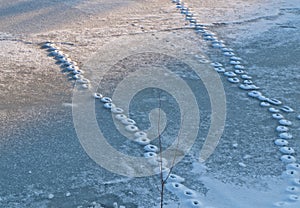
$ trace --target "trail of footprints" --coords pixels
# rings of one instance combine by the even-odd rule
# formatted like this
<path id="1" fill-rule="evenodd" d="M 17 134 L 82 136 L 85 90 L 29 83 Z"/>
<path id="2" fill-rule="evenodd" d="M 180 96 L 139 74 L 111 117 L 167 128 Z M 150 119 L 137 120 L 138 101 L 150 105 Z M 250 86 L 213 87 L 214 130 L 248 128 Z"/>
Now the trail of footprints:
<path id="1" fill-rule="evenodd" d="M 166 188 L 170 191 L 178 196 L 181 201 L 181 205 L 186 208 L 193 207 L 203 207 L 202 202 L 198 199 L 200 194 L 188 188 L 181 183 L 185 181 L 185 179 L 177 175 L 173 174 L 169 174 L 170 171 L 168 167 L 169 162 L 165 158 L 161 158 L 159 155 L 160 148 L 150 143 L 152 141 L 147 137 L 147 133 L 143 131 L 140 131 L 136 124 L 134 120 L 129 118 L 124 114 L 124 110 L 116 106 L 112 102 L 111 98 L 105 97 L 99 93 L 95 93 L 94 98 L 99 100 L 104 103 L 104 108 L 110 109 L 114 116 L 120 123 L 124 125 L 125 130 L 130 133 L 132 133 L 135 139 L 134 141 L 142 146 L 145 152 L 143 156 L 148 159 L 149 164 L 153 167 L 154 172 L 158 174 L 158 173 L 163 172 L 163 176 L 167 181 Z"/>
<path id="2" fill-rule="evenodd" d="M 160 158 L 158 154 L 160 149 L 157 146 L 150 144 L 151 140 L 147 137 L 147 133 L 139 130 L 134 120 L 129 118 L 124 114 L 124 110 L 113 103 L 111 98 L 106 97 L 99 93 L 94 93 L 94 98 L 100 100 L 103 104 L 104 108 L 109 109 L 113 113 L 115 118 L 123 125 L 126 131 L 132 133 L 136 139 L 134 141 L 139 144 L 143 147 L 145 152 L 143 156 L 146 158 L 155 173 L 159 173 L 162 171 L 165 179 L 167 178 L 166 188 L 170 191 L 174 193 L 180 198 L 181 202 L 181 206 L 186 208 L 193 207 L 203 207 L 202 202 L 198 199 L 200 194 L 188 188 L 183 185 L 184 179 L 177 175 L 173 174 L 169 174 L 168 161 L 164 158 Z M 68 72 L 68 76 L 77 83 L 81 84 L 81 88 L 85 89 L 89 88 L 89 80 L 83 76 L 84 72 L 80 70 L 76 62 L 71 60 L 68 55 L 61 50 L 58 46 L 51 42 L 47 42 L 42 45 L 42 48 L 46 49 L 53 58 L 58 61 L 62 68 L 64 72 Z"/>
<path id="3" fill-rule="evenodd" d="M 285 200 L 276 202 L 272 206 L 279 207 L 283 207 L 289 204 L 300 200 L 300 164 L 296 163 L 296 158 L 292 155 L 296 154 L 295 149 L 288 145 L 293 140 L 293 136 L 290 132 L 290 127 L 294 124 L 285 118 L 283 114 L 294 113 L 292 108 L 283 104 L 280 100 L 268 97 L 258 90 L 261 89 L 254 83 L 251 76 L 246 72 L 246 68 L 243 64 L 243 59 L 237 56 L 234 50 L 230 48 L 221 40 L 206 26 L 202 24 L 197 24 L 197 20 L 193 17 L 194 15 L 188 7 L 181 0 L 172 0 L 181 14 L 185 15 L 186 20 L 190 22 L 196 33 L 200 35 L 213 49 L 220 50 L 225 57 L 227 57 L 228 62 L 232 67 L 232 71 L 227 71 L 222 63 L 216 62 L 211 63 L 209 60 L 202 56 L 198 55 L 195 56 L 200 63 L 209 63 L 213 66 L 215 71 L 225 76 L 229 82 L 237 86 L 242 90 L 247 91 L 247 95 L 251 98 L 255 99 L 259 102 L 261 107 L 268 108 L 272 118 L 279 123 L 275 130 L 278 134 L 278 138 L 274 142 L 278 149 L 282 154 L 280 161 L 287 165 L 282 175 L 289 185 L 286 188 L 285 193 L 286 195 Z M 214 208 L 207 206 L 199 200 L 201 194 L 183 185 L 185 179 L 175 174 L 169 174 L 169 169 L 167 168 L 168 160 L 159 157 L 159 148 L 151 143 L 150 139 L 147 138 L 147 133 L 139 129 L 135 121 L 129 118 L 124 114 L 124 110 L 113 103 L 111 98 L 106 97 L 99 93 L 94 93 L 94 98 L 100 100 L 103 104 L 105 108 L 111 111 L 119 122 L 124 125 L 125 130 L 133 134 L 137 143 L 143 146 L 145 152 L 143 156 L 148 159 L 149 165 L 153 166 L 155 172 L 159 173 L 161 170 L 164 174 L 164 178 L 168 177 L 166 187 L 169 191 L 177 195 L 180 200 L 180 207 L 189 208 Z M 54 43 L 46 42 L 42 47 L 48 50 L 50 56 L 52 56 L 61 63 L 61 65 L 70 76 L 85 89 L 89 88 L 89 80 L 83 76 L 83 71 L 79 69 L 76 62 L 72 61 L 67 54 L 63 53 Z M 300 120 L 300 114 L 296 117 Z M 162 169 L 159 165 L 162 164 Z"/>
<path id="4" fill-rule="evenodd" d="M 217 38 L 216 34 L 210 31 L 205 25 L 197 24 L 197 20 L 193 18 L 193 14 L 189 8 L 185 4 L 179 0 L 173 0 L 180 12 L 185 15 L 187 21 L 189 21 L 194 28 L 196 33 L 200 35 L 211 47 L 217 50 L 220 50 L 227 59 L 230 65 L 232 65 L 232 71 L 227 71 L 221 63 L 212 63 L 211 64 L 217 72 L 224 75 L 230 83 L 237 85 L 242 90 L 246 90 L 248 96 L 259 101 L 261 107 L 268 107 L 268 110 L 271 114 L 272 118 L 278 121 L 278 125 L 275 130 L 278 132 L 278 137 L 273 143 L 280 148 L 277 149 L 283 154 L 280 159 L 286 166 L 286 167 L 282 174 L 289 184 L 285 191 L 287 195 L 285 200 L 273 203 L 274 207 L 283 207 L 288 204 L 300 200 L 300 165 L 296 163 L 296 158 L 292 155 L 296 154 L 295 149 L 289 146 L 289 142 L 293 140 L 293 135 L 289 131 L 291 130 L 288 128 L 294 124 L 285 118 L 283 114 L 291 113 L 295 112 L 292 108 L 284 104 L 278 99 L 268 97 L 258 90 L 261 89 L 254 84 L 251 76 L 246 72 L 246 68 L 243 64 L 243 59 L 237 56 L 234 50 L 227 47 L 224 41 Z M 197 56 L 200 63 L 210 63 L 205 57 Z M 300 120 L 300 114 L 296 117 Z"/>
<path id="5" fill-rule="evenodd" d="M 42 48 L 46 49 L 49 53 L 49 56 L 52 56 L 63 69 L 63 72 L 68 73 L 68 77 L 73 80 L 75 80 L 75 84 L 80 84 L 83 89 L 88 89 L 90 84 L 90 81 L 83 76 L 84 72 L 84 71 L 79 68 L 77 62 L 73 61 L 69 56 L 68 54 L 64 52 L 57 46 L 53 43 L 51 42 L 47 42 L 42 45 Z"/>

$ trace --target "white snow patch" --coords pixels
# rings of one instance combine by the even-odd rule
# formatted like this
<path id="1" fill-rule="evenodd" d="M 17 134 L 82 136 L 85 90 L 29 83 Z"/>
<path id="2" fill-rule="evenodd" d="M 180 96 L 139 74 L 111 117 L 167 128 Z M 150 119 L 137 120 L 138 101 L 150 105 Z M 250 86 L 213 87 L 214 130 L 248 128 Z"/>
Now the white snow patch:
<path id="1" fill-rule="evenodd" d="M 62 106 L 65 107 L 77 107 L 77 105 L 72 103 L 63 103 Z"/>
<path id="2" fill-rule="evenodd" d="M 191 165 L 193 165 L 193 168 L 191 172 L 197 174 L 202 174 L 206 172 L 207 170 L 207 168 L 203 163 L 195 162 Z"/>
<path id="3" fill-rule="evenodd" d="M 53 199 L 54 197 L 54 195 L 53 194 L 49 194 L 48 197 L 48 199 Z"/>
<path id="4" fill-rule="evenodd" d="M 279 178 L 271 178 L 269 177 L 263 178 L 260 180 L 267 182 L 268 190 L 261 190 L 252 186 L 252 188 L 237 186 L 233 184 L 225 183 L 213 178 L 209 177 L 201 177 L 200 181 L 201 180 L 209 190 L 204 198 L 202 197 L 203 204 L 220 208 L 251 208 L 255 207 L 272 208 L 274 207 L 276 202 L 282 202 L 286 205 L 283 207 L 294 208 L 299 208 L 300 206 L 299 201 L 291 201 L 288 195 L 283 195 L 282 191 L 287 186 L 284 181 Z M 260 188 L 263 189 L 264 187 Z"/>
<path id="5" fill-rule="evenodd" d="M 239 166 L 243 167 L 247 167 L 248 166 L 244 163 L 240 162 L 239 163 L 238 162 Z"/>

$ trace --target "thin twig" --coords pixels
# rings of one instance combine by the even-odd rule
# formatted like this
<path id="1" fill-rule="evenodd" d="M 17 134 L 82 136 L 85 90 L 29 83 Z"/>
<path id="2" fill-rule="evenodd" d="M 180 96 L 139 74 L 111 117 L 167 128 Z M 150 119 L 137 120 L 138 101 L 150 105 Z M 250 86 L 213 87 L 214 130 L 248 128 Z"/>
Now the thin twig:
<path id="1" fill-rule="evenodd" d="M 160 179 L 161 183 L 160 198 L 160 207 L 163 208 L 164 192 L 164 184 L 165 186 L 163 175 L 163 171 L 162 166 L 163 168 L 162 157 L 162 145 L 160 129 L 160 118 L 161 114 L 160 116 L 161 110 L 160 111 L 161 107 L 161 95 L 159 92 L 159 104 L 158 109 L 159 107 L 158 118 L 158 137 L 160 152 L 159 151 L 160 155 Z"/>
<path id="2" fill-rule="evenodd" d="M 163 173 L 163 169 L 162 150 L 162 143 L 160 130 L 160 126 L 161 108 L 161 94 L 159 94 L 159 101 L 158 124 L 158 137 L 160 152 L 160 180 L 161 184 L 160 197 L 160 207 L 163 208 L 164 196 L 164 190 L 167 180 L 172 172 L 173 168 L 175 164 L 176 159 L 179 145 L 179 141 L 181 133 L 181 127 L 184 121 L 184 114 L 180 124 L 180 126 L 177 138 L 177 142 L 176 147 L 170 169 L 165 179 L 164 180 Z"/>

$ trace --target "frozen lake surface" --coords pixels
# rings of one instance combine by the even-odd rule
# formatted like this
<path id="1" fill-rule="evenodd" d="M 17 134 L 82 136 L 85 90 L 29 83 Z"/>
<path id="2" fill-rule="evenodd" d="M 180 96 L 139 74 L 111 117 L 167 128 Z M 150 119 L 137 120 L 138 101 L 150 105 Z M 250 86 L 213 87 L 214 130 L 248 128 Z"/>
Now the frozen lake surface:
<path id="1" fill-rule="evenodd" d="M 297 117 L 300 113 L 300 73 L 299 69 L 300 63 L 300 9 L 298 1 L 247 1 L 219 1 L 215 3 L 200 3 L 196 1 L 186 1 L 185 6 L 189 8 L 197 22 L 203 24 L 210 35 L 203 35 L 190 27 L 184 16 L 172 1 L 164 2 L 154 0 L 148 1 L 63 1 L 28 1 L 0 2 L 0 44 L 1 50 L 0 83 L 0 118 L 1 122 L 0 155 L 0 207 L 115 207 L 114 202 L 127 208 L 141 207 L 159 207 L 160 195 L 159 191 L 160 179 L 158 175 L 137 178 L 118 175 L 103 168 L 90 158 L 81 145 L 75 130 L 72 111 L 78 107 L 72 102 L 73 90 L 77 90 L 74 82 L 45 50 L 40 48 L 41 42 L 52 41 L 77 62 L 79 67 L 85 70 L 84 76 L 97 86 L 100 77 L 104 77 L 98 91 L 112 97 L 113 91 L 126 76 L 145 67 L 165 67 L 188 84 L 195 96 L 200 114 L 199 132 L 192 148 L 172 170 L 178 179 L 170 179 L 166 186 L 164 207 L 209 207 L 222 208 L 283 207 L 300 208 L 300 171 L 297 165 L 287 165 L 299 162 L 300 140 L 300 121 Z M 129 115 L 142 130 L 147 130 L 153 123 L 148 116 L 158 105 L 158 93 L 168 122 L 163 133 L 163 148 L 167 148 L 176 137 L 180 125 L 178 105 L 170 92 L 148 89 L 138 92 L 130 105 Z M 223 65 L 218 68 L 226 97 L 226 120 L 221 140 L 211 156 L 203 163 L 199 163 L 199 151 L 203 145 L 212 121 L 210 96 L 202 81 L 190 70 L 197 67 L 206 70 L 215 70 L 213 66 Z M 143 147 L 121 135 L 114 127 L 111 113 L 96 100 L 95 105 L 97 124 L 111 145 L 120 152 L 134 156 L 141 156 L 145 153 Z M 245 80 L 253 82 L 265 97 L 248 96 L 247 92 L 239 87 Z M 232 49 L 238 59 L 230 58 L 230 50 L 221 50 L 217 44 L 213 46 L 211 38 L 217 37 L 218 43 Z M 292 135 L 294 139 L 286 139 L 295 153 L 288 153 L 289 149 L 281 148 L 279 139 L 287 138 Z M 270 105 L 266 98 L 275 98 L 284 103 L 280 105 Z M 284 105 L 290 106 L 295 112 L 275 111 Z M 103 67 L 113 62 L 113 66 L 106 73 Z M 247 77 L 243 77 L 237 69 L 247 71 Z M 158 52 L 162 54 L 148 54 L 147 52 Z M 159 146 L 157 138 L 152 143 Z M 284 115 L 285 120 L 275 119 Z M 170 54 L 177 54 L 176 58 L 171 58 Z M 238 78 L 239 84 L 235 83 L 233 78 Z M 281 157 L 288 154 L 294 158 Z M 222 69 L 232 73 L 221 73 Z M 91 88 L 91 99 L 95 89 Z M 191 103 L 188 96 L 186 103 Z"/>

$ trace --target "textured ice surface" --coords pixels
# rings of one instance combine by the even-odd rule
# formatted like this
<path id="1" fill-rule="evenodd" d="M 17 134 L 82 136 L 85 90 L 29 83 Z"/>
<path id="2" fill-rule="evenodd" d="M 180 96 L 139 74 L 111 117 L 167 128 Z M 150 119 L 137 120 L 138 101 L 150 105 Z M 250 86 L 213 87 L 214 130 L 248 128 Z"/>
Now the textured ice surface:
<path id="1" fill-rule="evenodd" d="M 145 31 L 153 32 L 155 37 L 164 39 L 166 44 L 181 45 L 176 40 L 175 36 L 183 36 L 188 41 L 193 41 L 194 48 L 179 49 L 184 53 L 195 48 L 203 50 L 208 56 L 199 58 L 200 63 L 222 63 L 222 68 L 216 68 L 220 72 L 240 69 L 248 73 L 241 76 L 242 79 L 253 81 L 262 91 L 264 96 L 256 99 L 249 98 L 245 92 L 223 78 L 227 97 L 227 124 L 219 146 L 205 165 L 196 163 L 198 151 L 203 142 L 210 120 L 207 114 L 202 115 L 203 128 L 193 149 L 172 171 L 180 177 L 179 183 L 184 190 L 165 193 L 166 207 L 192 207 L 201 204 L 205 206 L 238 208 L 269 207 L 299 207 L 298 194 L 299 178 L 291 178 L 292 172 L 284 169 L 286 161 L 288 170 L 299 171 L 294 163 L 294 158 L 299 160 L 299 155 L 281 156 L 290 153 L 290 149 L 280 147 L 287 145 L 287 141 L 278 137 L 286 138 L 296 152 L 299 148 L 299 140 L 290 137 L 299 138 L 297 116 L 286 112 L 289 108 L 285 108 L 278 112 L 274 109 L 270 112 L 259 106 L 258 100 L 265 102 L 267 97 L 280 99 L 299 114 L 299 27 L 299 6 L 296 1 L 270 1 L 266 3 L 255 1 L 248 2 L 220 1 L 216 4 L 209 2 L 187 1 L 187 5 L 197 13 L 197 20 L 206 24 L 213 32 L 207 40 L 215 36 L 223 40 L 227 48 L 221 52 L 216 52 L 219 47 L 209 48 L 190 30 L 182 30 L 183 18 L 170 2 L 153 1 L 150 5 L 134 8 L 115 10 L 108 16 L 95 16 L 101 9 L 118 8 L 124 3 L 111 4 L 100 8 L 100 1 L 68 1 L 62 6 L 57 2 L 47 2 L 18 1 L 4 4 L 1 23 L 3 30 L 11 33 L 1 33 L 1 46 L 4 50 L 2 58 L 1 94 L 5 103 L 1 116 L 3 137 L 0 148 L 1 180 L 0 205 L 6 207 L 41 207 L 112 206 L 113 202 L 130 207 L 155 207 L 159 203 L 159 176 L 144 178 L 127 178 L 113 174 L 103 169 L 89 159 L 78 142 L 72 122 L 71 110 L 68 106 L 71 101 L 68 96 L 64 97 L 70 87 L 64 77 L 60 77 L 60 72 L 58 66 L 29 41 L 39 42 L 49 38 L 54 40 L 80 63 L 110 39 L 129 34 L 141 34 Z M 107 132 L 113 145 L 126 153 L 141 157 L 144 153 L 143 146 L 127 140 L 123 140 L 113 132 Z M 293 121 L 289 134 L 278 134 L 275 129 L 279 124 L 276 119 L 282 119 L 281 114 L 288 120 Z M 190 81 L 196 89 L 199 78 L 195 74 L 178 69 L 177 74 Z M 142 111 L 132 111 L 132 115 L 139 125 L 147 126 L 147 116 Z M 18 40 L 22 32 L 36 32 L 44 32 L 33 37 L 27 37 L 28 45 Z M 74 20 L 88 14 L 93 14 L 83 27 Z M 182 28 L 169 32 L 164 37 L 162 30 L 171 28 L 176 24 Z M 187 197 L 196 193 L 199 204 L 191 204 L 194 200 Z M 231 66 L 229 60 L 240 61 L 243 65 Z M 157 103 L 156 99 L 147 99 L 147 104 Z M 22 13 L 12 20 L 11 16 L 17 11 Z M 32 102 L 36 104 L 45 103 L 42 107 L 33 107 Z M 101 121 L 104 127 L 111 127 L 109 123 Z M 16 106 L 19 110 L 15 113 L 11 108 Z M 289 125 L 286 121 L 281 121 L 280 125 Z M 30 69 L 32 62 L 39 64 Z M 53 104 L 53 100 L 58 100 L 59 105 Z M 198 93 L 199 101 L 203 94 Z M 124 118 L 117 114 L 120 121 Z M 46 24 L 34 24 L 41 21 Z M 32 14 L 32 6 L 36 6 Z M 232 58 L 237 56 L 243 60 Z M 9 94 L 13 88 L 15 93 Z M 107 114 L 99 110 L 99 114 Z"/>

